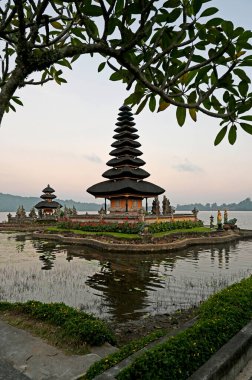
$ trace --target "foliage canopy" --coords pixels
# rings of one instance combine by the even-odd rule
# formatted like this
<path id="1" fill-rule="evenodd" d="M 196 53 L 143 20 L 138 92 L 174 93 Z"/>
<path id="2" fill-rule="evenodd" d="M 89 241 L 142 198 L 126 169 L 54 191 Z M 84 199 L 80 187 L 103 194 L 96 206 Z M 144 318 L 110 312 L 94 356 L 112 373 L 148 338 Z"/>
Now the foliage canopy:
<path id="1" fill-rule="evenodd" d="M 9 109 L 15 110 L 14 103 L 22 105 L 21 100 L 15 94 L 17 89 L 26 85 L 44 84 L 52 80 L 59 84 L 65 83 L 62 70 L 65 66 L 70 69 L 73 62 L 84 54 L 98 54 L 105 59 L 98 67 L 99 73 L 107 65 L 112 71 L 111 80 L 125 83 L 130 93 L 125 103 L 137 107 L 136 113 L 140 113 L 147 104 L 152 112 L 163 111 L 172 105 L 176 107 L 177 122 L 182 127 L 188 115 L 196 122 L 199 111 L 220 120 L 221 129 L 215 140 L 216 146 L 227 134 L 230 144 L 235 144 L 238 126 L 246 132 L 252 134 L 252 116 L 247 114 L 252 105 L 252 96 L 247 68 L 252 66 L 252 55 L 247 54 L 252 48 L 250 42 L 252 32 L 240 27 L 234 27 L 233 23 L 216 16 L 218 9 L 207 5 L 211 0 L 73 0 L 4 0 L 0 6 L 0 44 L 1 48 L 0 99 L 0 121 Z M 41 73 L 41 78 L 37 79 L 37 72 Z"/>

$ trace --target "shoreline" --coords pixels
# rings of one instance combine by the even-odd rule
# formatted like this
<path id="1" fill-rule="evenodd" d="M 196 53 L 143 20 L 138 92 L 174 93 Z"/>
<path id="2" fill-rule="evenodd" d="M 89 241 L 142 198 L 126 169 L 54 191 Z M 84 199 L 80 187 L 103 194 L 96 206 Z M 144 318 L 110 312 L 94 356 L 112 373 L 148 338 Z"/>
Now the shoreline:
<path id="1" fill-rule="evenodd" d="M 81 237 L 75 236 L 69 233 L 70 237 L 65 233 L 47 233 L 43 231 L 48 227 L 42 227 L 6 226 L 0 225 L 0 232 L 27 232 L 32 238 L 39 239 L 55 240 L 67 244 L 73 244 L 101 250 L 106 252 L 131 253 L 137 253 L 170 252 L 177 251 L 191 246 L 200 245 L 208 245 L 226 243 L 245 238 L 252 238 L 252 230 L 239 229 L 235 230 L 221 231 L 222 232 L 214 231 L 203 234 L 192 234 L 195 236 L 186 236 L 182 233 L 181 235 L 177 234 L 162 237 L 142 236 L 141 242 L 134 240 L 125 242 L 125 239 L 116 238 L 109 236 L 96 236 L 95 238 L 90 236 Z"/>
<path id="2" fill-rule="evenodd" d="M 204 233 L 193 233 L 192 236 L 186 236 L 186 234 L 181 233 L 171 234 L 163 237 L 141 236 L 141 240 L 134 239 L 126 241 L 122 238 L 115 238 L 112 236 L 97 236 L 95 237 L 86 235 L 85 237 L 73 236 L 73 234 L 61 233 L 54 234 L 43 232 L 48 227 L 42 226 L 38 227 L 26 226 L 9 226 L 5 224 L 2 226 L 0 222 L 0 232 L 26 232 L 34 238 L 39 239 L 55 240 L 67 244 L 74 244 L 101 250 L 106 252 L 139 253 L 168 252 L 172 252 L 192 246 L 199 245 L 208 245 L 226 243 L 236 240 L 247 238 L 252 238 L 252 230 L 241 229 L 224 231 L 215 231 Z"/>
<path id="3" fill-rule="evenodd" d="M 154 241 L 150 243 L 141 243 L 139 244 L 135 242 L 129 243 L 117 243 L 113 238 L 109 238 L 109 242 L 103 241 L 96 238 L 87 238 L 69 237 L 58 234 L 32 233 L 32 237 L 42 239 L 59 240 L 64 243 L 69 244 L 73 244 L 87 246 L 85 247 L 100 249 L 107 252 L 114 252 L 127 253 L 134 252 L 140 253 L 167 252 L 172 252 L 192 246 L 197 245 L 207 245 L 230 242 L 236 240 L 247 237 L 252 237 L 252 231 L 245 230 L 250 233 L 244 233 L 230 231 L 223 233 L 222 236 L 211 236 L 183 238 L 172 242 L 158 242 Z"/>

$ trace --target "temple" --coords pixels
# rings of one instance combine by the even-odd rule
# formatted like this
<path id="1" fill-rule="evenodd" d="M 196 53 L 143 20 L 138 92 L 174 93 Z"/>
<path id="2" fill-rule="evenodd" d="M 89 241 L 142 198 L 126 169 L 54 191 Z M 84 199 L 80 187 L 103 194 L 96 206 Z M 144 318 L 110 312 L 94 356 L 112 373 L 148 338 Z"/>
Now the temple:
<path id="1" fill-rule="evenodd" d="M 136 213 L 142 209 L 142 200 L 146 200 L 145 208 L 148 212 L 148 207 L 147 198 L 155 198 L 166 191 L 164 189 L 150 182 L 143 180 L 151 175 L 141 167 L 146 164 L 140 157 L 142 153 L 138 148 L 142 145 L 137 141 L 139 137 L 136 130 L 133 115 L 130 107 L 124 105 L 119 110 L 119 114 L 117 120 L 114 138 L 116 140 L 111 145 L 114 149 L 109 153 L 113 157 L 106 164 L 111 168 L 104 172 L 102 176 L 108 180 L 96 184 L 88 188 L 87 192 L 98 198 L 105 198 L 105 211 L 107 211 L 107 206 L 106 199 L 110 200 L 110 206 L 109 211 L 114 214 L 127 213 Z"/>
<path id="2" fill-rule="evenodd" d="M 59 202 L 55 201 L 56 195 L 52 194 L 56 191 L 52 188 L 51 188 L 49 184 L 46 188 L 42 190 L 43 194 L 39 197 L 43 199 L 43 200 L 36 204 L 35 208 L 39 210 L 40 217 L 52 215 L 56 210 L 62 207 L 62 206 Z"/>

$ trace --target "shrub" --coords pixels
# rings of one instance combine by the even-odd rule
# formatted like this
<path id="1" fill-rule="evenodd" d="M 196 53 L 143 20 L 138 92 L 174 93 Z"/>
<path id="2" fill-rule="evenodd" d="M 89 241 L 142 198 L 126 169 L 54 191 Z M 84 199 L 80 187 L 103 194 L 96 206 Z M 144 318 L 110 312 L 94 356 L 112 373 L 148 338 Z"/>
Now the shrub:
<path id="1" fill-rule="evenodd" d="M 211 357 L 211 355 L 215 352 L 233 336 L 247 323 L 251 320 L 252 310 L 252 277 L 231 286 L 212 296 L 205 302 L 202 305 L 199 310 L 199 319 L 194 326 L 181 333 L 176 336 L 169 339 L 166 343 L 159 345 L 149 350 L 141 356 L 136 359 L 131 366 L 120 372 L 117 378 L 118 380 L 149 379 L 161 380 L 169 378 L 171 380 L 185 380 Z"/>
<path id="2" fill-rule="evenodd" d="M 201 227 L 203 226 L 203 222 L 201 221 L 195 221 L 197 222 L 191 221 L 174 221 L 172 222 L 163 222 L 150 224 L 148 228 L 151 233 L 163 232 L 175 230 L 180 229 L 191 229 L 197 227 Z"/>
<path id="3" fill-rule="evenodd" d="M 100 345 L 106 342 L 113 344 L 116 342 L 113 334 L 106 324 L 92 315 L 79 311 L 62 303 L 53 303 L 49 304 L 36 301 L 29 301 L 25 303 L 15 303 L 13 304 L 5 302 L 0 302 L 0 311 L 9 310 L 15 310 L 19 312 L 24 313 L 38 320 L 46 322 L 53 325 L 61 327 L 65 336 L 74 337 L 76 341 L 93 345 Z"/>
<path id="4" fill-rule="evenodd" d="M 121 223 L 112 223 L 98 222 L 100 223 L 94 222 L 81 223 L 65 222 L 60 222 L 59 224 L 58 222 L 58 227 L 66 229 L 72 229 L 90 232 L 115 232 L 129 234 L 136 234 L 140 232 L 141 231 L 143 227 L 143 223 L 131 223 L 127 222 Z"/>

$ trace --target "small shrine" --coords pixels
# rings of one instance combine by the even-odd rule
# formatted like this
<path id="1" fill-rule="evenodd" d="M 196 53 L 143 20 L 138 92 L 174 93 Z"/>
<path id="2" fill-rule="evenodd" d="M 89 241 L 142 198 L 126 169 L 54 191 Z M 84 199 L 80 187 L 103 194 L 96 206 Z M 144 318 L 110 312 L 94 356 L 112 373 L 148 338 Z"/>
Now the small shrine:
<path id="1" fill-rule="evenodd" d="M 130 107 L 123 105 L 119 110 L 115 131 L 116 134 L 113 137 L 115 141 L 111 145 L 113 149 L 110 153 L 111 159 L 106 163 L 110 168 L 104 172 L 102 176 L 108 180 L 96 184 L 88 188 L 87 192 L 98 198 L 105 198 L 105 214 L 107 211 L 106 199 L 110 201 L 110 206 L 109 210 L 111 214 L 130 213 L 132 214 L 137 213 L 142 209 L 142 200 L 146 200 L 145 210 L 148 211 L 147 198 L 155 198 L 166 191 L 164 189 L 150 182 L 143 180 L 151 175 L 142 168 L 146 163 L 139 157 L 143 154 L 139 149 L 141 144 L 137 141 L 139 137 L 136 133 L 134 118 Z"/>
<path id="2" fill-rule="evenodd" d="M 49 184 L 48 184 L 46 188 L 42 190 L 43 194 L 39 197 L 43 200 L 36 204 L 35 208 L 39 210 L 39 215 L 40 217 L 47 216 L 51 216 L 58 210 L 63 206 L 59 203 L 60 202 L 55 201 L 56 195 L 52 194 L 56 191 L 52 188 L 51 188 Z"/>

